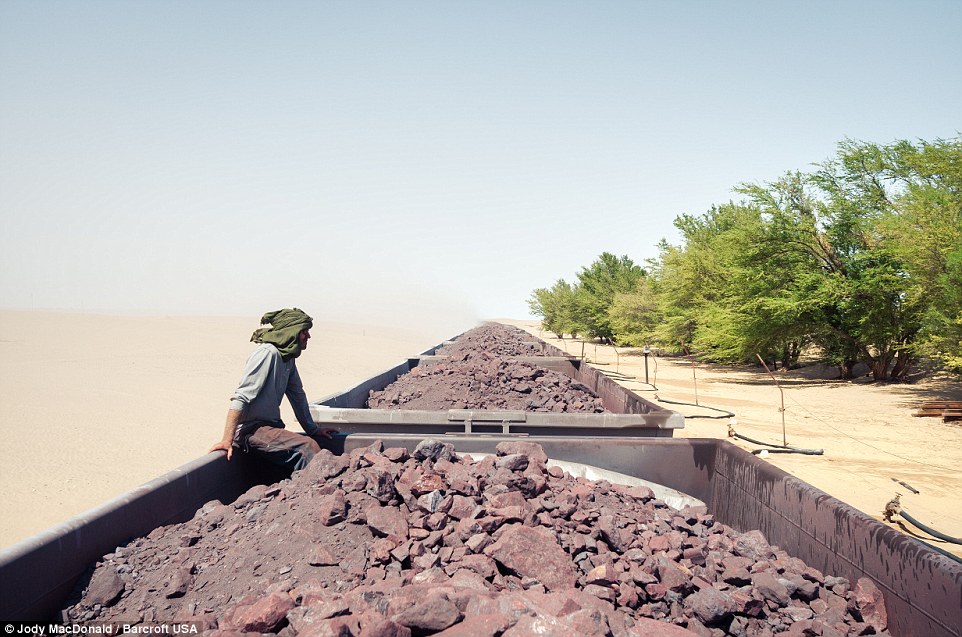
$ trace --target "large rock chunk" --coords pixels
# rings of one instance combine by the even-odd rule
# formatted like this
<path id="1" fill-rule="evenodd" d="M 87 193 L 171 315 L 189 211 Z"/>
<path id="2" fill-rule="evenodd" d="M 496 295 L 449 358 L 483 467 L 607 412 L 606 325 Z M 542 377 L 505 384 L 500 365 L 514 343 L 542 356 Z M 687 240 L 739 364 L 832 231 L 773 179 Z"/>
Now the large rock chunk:
<path id="1" fill-rule="evenodd" d="M 453 445 L 436 440 L 430 439 L 425 440 L 418 444 L 414 451 L 413 456 L 419 461 L 430 460 L 434 461 L 441 460 L 456 461 L 457 457 L 455 453 Z"/>
<path id="2" fill-rule="evenodd" d="M 775 578 L 773 574 L 767 571 L 763 571 L 752 575 L 752 584 L 755 590 L 765 599 L 775 603 L 780 606 L 784 606 L 788 604 L 790 600 L 790 596 L 787 588 Z"/>
<path id="3" fill-rule="evenodd" d="M 665 622 L 643 617 L 635 620 L 635 625 L 630 629 L 628 634 L 634 637 L 697 637 L 699 634 L 679 626 Z"/>
<path id="4" fill-rule="evenodd" d="M 504 632 L 513 623 L 511 619 L 501 614 L 492 613 L 466 617 L 464 620 L 436 634 L 436 637 L 496 637 Z"/>
<path id="5" fill-rule="evenodd" d="M 720 622 L 727 618 L 734 612 L 735 604 L 729 595 L 717 589 L 709 587 L 696 592 L 686 599 L 685 605 L 691 608 L 697 618 L 705 624 L 712 624 Z"/>
<path id="6" fill-rule="evenodd" d="M 321 524 L 328 526 L 336 524 L 345 520 L 347 515 L 347 501 L 344 492 L 339 489 L 333 493 L 321 497 L 318 502 L 317 511 Z"/>
<path id="7" fill-rule="evenodd" d="M 326 449 L 322 449 L 314 457 L 305 469 L 301 470 L 305 477 L 317 481 L 324 481 L 337 476 L 344 472 L 348 467 L 348 458 L 344 456 L 336 456 Z"/>
<path id="8" fill-rule="evenodd" d="M 529 462 L 543 467 L 547 462 L 548 458 L 541 445 L 533 442 L 515 441 L 506 441 L 498 444 L 496 450 L 499 456 L 505 456 L 519 454 L 524 455 L 528 458 Z"/>
<path id="9" fill-rule="evenodd" d="M 871 579 L 862 577 L 858 580 L 853 591 L 852 605 L 862 621 L 874 628 L 877 634 L 887 628 L 887 616 L 882 593 Z"/>
<path id="10" fill-rule="evenodd" d="M 397 508 L 372 506 L 366 512 L 367 525 L 378 534 L 383 536 L 396 538 L 400 541 L 406 540 L 408 536 L 409 525 L 407 519 Z"/>
<path id="11" fill-rule="evenodd" d="M 90 604 L 99 604 L 105 606 L 109 606 L 116 602 L 125 589 L 125 584 L 116 571 L 110 568 L 102 568 L 95 571 L 88 586 L 87 593 L 87 598 Z"/>
<path id="12" fill-rule="evenodd" d="M 554 534 L 541 527 L 531 527 L 515 524 L 507 527 L 496 542 L 485 549 L 484 553 L 496 560 L 501 565 L 522 577 L 529 577 L 538 580 L 549 590 L 575 587 L 578 577 L 576 569 L 568 555 L 559 544 Z"/>
<path id="13" fill-rule="evenodd" d="M 241 605 L 226 614 L 220 625 L 222 629 L 259 633 L 271 632 L 285 619 L 287 614 L 295 605 L 290 596 L 284 593 L 275 593 L 261 598 L 248 605 Z"/>
<path id="14" fill-rule="evenodd" d="M 397 623 L 411 628 L 413 632 L 421 633 L 442 631 L 459 621 L 463 616 L 460 610 L 442 592 L 428 593 L 423 599 L 417 601 L 410 607 L 391 618 Z"/>
<path id="15" fill-rule="evenodd" d="M 388 503 L 397 493 L 394 486 L 394 478 L 390 471 L 382 468 L 372 468 L 367 470 L 366 480 L 367 494 L 376 499 L 383 504 Z"/>

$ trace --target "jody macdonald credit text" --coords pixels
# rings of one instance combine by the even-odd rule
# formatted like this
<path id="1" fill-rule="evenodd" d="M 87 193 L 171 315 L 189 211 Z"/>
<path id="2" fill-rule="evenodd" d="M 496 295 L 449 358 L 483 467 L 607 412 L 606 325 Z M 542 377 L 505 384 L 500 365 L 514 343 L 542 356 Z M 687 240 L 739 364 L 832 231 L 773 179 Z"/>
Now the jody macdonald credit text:
<path id="1" fill-rule="evenodd" d="M 3 628 L 0 637 L 13 636 L 44 637 L 62 635 L 196 635 L 203 631 L 205 627 L 199 622 L 179 622 L 145 624 L 141 623 L 127 624 L 121 622 L 109 623 L 69 623 L 65 624 L 32 622 L 3 622 Z"/>

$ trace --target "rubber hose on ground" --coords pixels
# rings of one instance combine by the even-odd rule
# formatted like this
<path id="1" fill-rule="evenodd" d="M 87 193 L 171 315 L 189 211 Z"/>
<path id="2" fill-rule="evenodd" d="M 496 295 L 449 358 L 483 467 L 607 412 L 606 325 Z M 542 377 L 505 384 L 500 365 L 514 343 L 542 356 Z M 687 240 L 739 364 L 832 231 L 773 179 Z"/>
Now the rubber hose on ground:
<path id="1" fill-rule="evenodd" d="M 685 416 L 686 419 L 702 418 L 709 419 L 715 419 L 730 418 L 736 416 L 733 412 L 713 407 L 691 403 L 667 400 L 656 397 L 656 401 L 669 404 L 690 406 L 719 412 L 723 415 L 697 415 Z"/>
<path id="2" fill-rule="evenodd" d="M 768 447 L 783 448 L 790 448 L 784 445 L 779 445 L 771 443 L 762 442 L 737 433 L 732 432 L 731 436 L 745 441 L 764 446 Z"/>
<path id="3" fill-rule="evenodd" d="M 942 533 L 918 521 L 903 509 L 899 509 L 899 515 L 918 528 L 935 537 L 944 541 L 956 544 L 962 544 L 962 539 L 956 538 Z"/>
<path id="4" fill-rule="evenodd" d="M 772 453 L 795 453 L 807 455 L 823 455 L 824 451 L 821 449 L 800 449 L 777 447 L 779 448 L 760 449 L 752 450 L 751 453 L 757 455 L 763 452 Z"/>
<path id="5" fill-rule="evenodd" d="M 767 443 L 755 440 L 737 433 L 731 430 L 730 436 L 752 443 L 768 447 L 768 449 L 752 450 L 751 453 L 756 455 L 764 451 L 772 453 L 797 453 L 807 455 L 823 455 L 824 451 L 821 449 L 803 449 L 786 446 Z"/>

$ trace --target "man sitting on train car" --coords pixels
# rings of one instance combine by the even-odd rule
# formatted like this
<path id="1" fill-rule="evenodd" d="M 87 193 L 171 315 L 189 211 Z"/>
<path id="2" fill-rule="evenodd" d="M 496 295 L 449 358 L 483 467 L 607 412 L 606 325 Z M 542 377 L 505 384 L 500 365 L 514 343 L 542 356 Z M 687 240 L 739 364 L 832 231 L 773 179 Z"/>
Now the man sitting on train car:
<path id="1" fill-rule="evenodd" d="M 313 324 L 310 316 L 296 308 L 266 313 L 260 323 L 272 325 L 254 331 L 250 341 L 260 344 L 250 356 L 238 387 L 233 395 L 227 416 L 222 439 L 212 447 L 210 451 L 223 450 L 230 461 L 235 447 L 254 453 L 273 463 L 295 470 L 304 468 L 321 448 L 313 437 L 318 436 L 329 439 L 337 430 L 319 427 L 313 421 L 304 389 L 294 361 L 307 346 Z M 285 430 L 280 414 L 280 404 L 285 394 L 305 435 Z"/>

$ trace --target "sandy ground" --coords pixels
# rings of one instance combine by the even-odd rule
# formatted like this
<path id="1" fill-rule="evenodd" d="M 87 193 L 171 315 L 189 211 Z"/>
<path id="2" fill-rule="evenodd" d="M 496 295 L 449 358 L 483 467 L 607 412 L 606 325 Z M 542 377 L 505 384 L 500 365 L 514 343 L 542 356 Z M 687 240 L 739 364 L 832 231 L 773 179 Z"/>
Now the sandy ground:
<path id="1" fill-rule="evenodd" d="M 621 384 L 648 400 L 694 403 L 701 406 L 658 403 L 686 415 L 686 426 L 675 436 L 725 438 L 748 450 L 763 449 L 758 445 L 727 437 L 730 418 L 721 412 L 735 413 L 734 431 L 740 435 L 766 443 L 783 444 L 781 401 L 784 393 L 784 436 L 791 447 L 825 450 L 823 455 L 769 454 L 766 460 L 881 521 L 885 504 L 900 492 L 903 508 L 922 523 L 954 538 L 962 538 L 962 422 L 943 423 L 941 418 L 920 418 L 911 416 L 921 402 L 928 400 L 962 400 L 962 383 L 957 378 L 933 376 L 908 384 L 874 384 L 865 379 L 850 382 L 819 380 L 811 377 L 831 374 L 834 370 L 811 367 L 775 373 L 781 392 L 764 368 L 735 368 L 696 363 L 694 369 L 689 359 L 648 356 L 648 385 L 645 381 L 645 358 L 637 348 L 616 348 L 569 339 L 562 341 L 540 330 L 538 321 L 503 321 L 523 328 L 575 356 L 581 356 Z M 962 545 L 944 542 L 900 521 L 890 525 L 962 557 Z M 915 488 L 918 495 L 896 482 L 893 477 Z M 690 418 L 694 416 L 724 416 L 718 419 Z"/>
<path id="2" fill-rule="evenodd" d="M 0 468 L 0 547 L 8 546 L 203 455 L 221 434 L 226 407 L 252 345 L 248 341 L 257 319 L 229 317 L 128 317 L 0 311 L 0 434 L 8 442 Z M 811 380 L 812 368 L 776 374 L 785 395 L 785 435 L 790 446 L 824 449 L 824 456 L 769 455 L 767 460 L 878 519 L 887 501 L 902 492 L 902 504 L 915 518 L 951 536 L 962 537 L 962 425 L 911 416 L 920 402 L 931 399 L 962 399 L 962 382 L 934 376 L 906 386 Z M 540 330 L 536 321 L 507 321 L 589 361 L 642 397 L 702 405 L 667 405 L 689 416 L 720 415 L 709 407 L 736 413 L 735 432 L 753 439 L 780 444 L 783 432 L 779 390 L 764 370 L 696 364 L 694 368 L 684 359 L 649 356 L 649 384 L 645 384 L 644 359 L 638 350 L 556 339 Z M 310 399 L 317 400 L 348 387 L 456 334 L 456 330 L 405 329 L 317 322 L 309 348 L 297 362 Z M 688 418 L 680 436 L 727 438 L 729 417 L 718 419 Z M 298 429 L 285 401 L 283 414 L 290 427 Z M 960 555 L 962 547 L 926 538 Z M 913 493 L 891 479 L 903 480 L 921 493 Z M 748 450 L 759 446 L 733 440 Z"/>
<path id="3" fill-rule="evenodd" d="M 5 547 L 56 524 L 205 454 L 221 435 L 229 400 L 253 345 L 248 341 L 259 317 L 153 318 L 0 311 L 0 436 L 7 442 L 0 468 L 0 547 Z M 316 322 L 308 350 L 298 359 L 298 367 L 310 401 L 347 388 L 453 336 L 449 330 L 409 329 Z M 290 429 L 300 430 L 285 400 L 282 414 Z"/>

